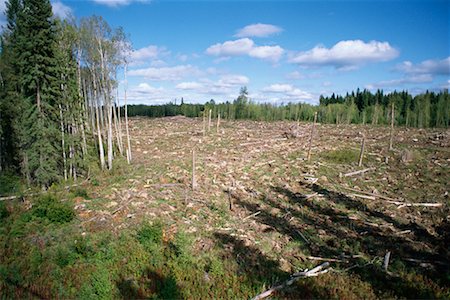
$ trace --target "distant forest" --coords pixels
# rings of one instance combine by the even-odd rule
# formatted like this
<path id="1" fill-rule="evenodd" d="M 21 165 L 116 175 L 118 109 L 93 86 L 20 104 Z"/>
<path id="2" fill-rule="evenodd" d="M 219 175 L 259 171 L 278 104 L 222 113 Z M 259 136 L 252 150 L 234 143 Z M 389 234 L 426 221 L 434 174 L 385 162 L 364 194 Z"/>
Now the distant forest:
<path id="1" fill-rule="evenodd" d="M 374 94 L 365 89 L 361 92 L 358 88 L 356 92 L 348 93 L 344 96 L 333 94 L 329 97 L 321 96 L 319 106 L 301 103 L 291 103 L 280 105 L 265 103 L 255 103 L 249 99 L 247 89 L 242 87 L 238 98 L 232 102 L 218 103 L 212 100 L 204 104 L 186 104 L 182 99 L 180 104 L 170 103 L 162 105 L 128 105 L 128 116 L 137 116 L 159 117 L 181 115 L 188 117 L 200 117 L 212 110 L 212 114 L 215 118 L 220 112 L 221 118 L 232 120 L 241 119 L 247 119 L 264 121 L 289 120 L 311 121 L 314 117 L 314 112 L 318 111 L 318 121 L 324 123 L 347 124 L 364 124 L 381 125 L 390 123 L 391 110 L 393 104 L 396 125 L 401 126 L 424 128 L 435 127 L 448 128 L 450 117 L 450 99 L 448 89 L 437 93 L 428 91 L 424 93 L 414 96 L 405 91 L 385 94 L 380 89 Z"/>

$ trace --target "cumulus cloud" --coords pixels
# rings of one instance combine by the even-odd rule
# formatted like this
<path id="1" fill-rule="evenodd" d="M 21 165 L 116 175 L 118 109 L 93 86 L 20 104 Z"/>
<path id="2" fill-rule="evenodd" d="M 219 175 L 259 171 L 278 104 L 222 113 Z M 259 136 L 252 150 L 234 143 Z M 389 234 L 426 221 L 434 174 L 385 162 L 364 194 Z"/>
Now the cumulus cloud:
<path id="1" fill-rule="evenodd" d="M 254 47 L 254 42 L 250 39 L 245 38 L 232 41 L 227 41 L 223 43 L 218 43 L 209 47 L 206 51 L 207 54 L 217 56 L 234 56 L 245 55 L 249 53 Z"/>
<path id="2" fill-rule="evenodd" d="M 278 33 L 282 32 L 283 30 L 282 28 L 274 25 L 257 23 L 258 24 L 253 24 L 246 26 L 243 28 L 239 29 L 235 37 L 241 38 L 246 37 L 265 37 Z"/>
<path id="3" fill-rule="evenodd" d="M 284 53 L 284 49 L 278 45 L 274 46 L 257 46 L 254 41 L 248 38 L 243 38 L 237 40 L 231 41 L 227 41 L 223 43 L 218 43 L 211 46 L 207 48 L 206 53 L 210 55 L 217 56 L 222 58 L 226 58 L 232 56 L 241 56 L 246 55 L 252 57 L 266 60 L 274 62 L 278 62 Z"/>
<path id="4" fill-rule="evenodd" d="M 72 14 L 72 9 L 68 6 L 64 4 L 60 1 L 54 1 L 56 2 L 52 2 L 52 9 L 54 16 L 58 17 L 61 19 L 65 19 L 71 16 Z"/>
<path id="5" fill-rule="evenodd" d="M 367 43 L 361 40 L 347 40 L 345 41 L 340 41 L 331 48 L 327 48 L 323 46 L 317 46 L 310 50 L 304 52 L 300 52 L 292 55 L 289 60 L 292 63 L 308 66 L 332 66 L 339 69 L 352 69 L 368 63 L 389 61 L 399 56 L 399 51 L 391 46 L 388 42 L 371 41 Z"/>
<path id="6" fill-rule="evenodd" d="M 94 2 L 99 4 L 104 5 L 111 7 L 115 7 L 126 6 L 134 2 L 144 3 L 148 3 L 152 1 L 150 0 L 91 0 Z"/>
<path id="7" fill-rule="evenodd" d="M 243 75 L 235 74 L 226 74 L 221 76 L 215 81 L 208 78 L 203 78 L 198 81 L 190 82 L 182 82 L 176 85 L 177 89 L 188 91 L 192 91 L 198 94 L 205 95 L 215 95 L 226 96 L 228 97 L 237 93 L 239 88 L 240 87 L 249 83 L 249 78 Z"/>
<path id="8" fill-rule="evenodd" d="M 223 75 L 219 80 L 216 85 L 225 87 L 240 86 L 245 85 L 249 83 L 249 78 L 245 76 L 241 75 Z"/>
<path id="9" fill-rule="evenodd" d="M 161 87 L 154 87 L 146 83 L 140 83 L 136 86 L 131 86 L 128 92 L 128 100 L 130 104 L 140 104 L 144 103 L 149 104 L 160 104 L 167 103 L 170 98 L 170 95 L 168 95 L 168 91 Z"/>
<path id="10" fill-rule="evenodd" d="M 400 64 L 396 66 L 395 70 L 409 74 L 421 74 L 444 75 L 450 75 L 450 56 L 441 60 L 427 60 L 420 62 L 422 63 L 415 64 L 409 61 L 405 61 Z"/>
<path id="11" fill-rule="evenodd" d="M 200 74 L 200 72 L 198 68 L 191 65 L 177 65 L 179 66 L 167 67 L 163 67 L 159 68 L 153 67 L 131 70 L 129 73 L 130 76 L 140 76 L 150 80 L 165 81 L 172 81 L 179 80 L 185 77 L 192 76 Z"/>
<path id="12" fill-rule="evenodd" d="M 276 83 L 278 84 L 273 84 L 265 87 L 261 90 L 265 93 L 276 94 L 281 94 L 277 101 L 302 101 L 311 102 L 313 99 L 313 95 L 310 93 L 302 90 L 290 84 L 282 84 Z"/>
<path id="13" fill-rule="evenodd" d="M 150 45 L 145 47 L 135 50 L 131 52 L 131 65 L 138 65 L 143 64 L 148 61 L 160 60 L 158 59 L 160 58 L 169 55 L 170 53 L 165 47 L 161 47 L 154 45 Z"/>

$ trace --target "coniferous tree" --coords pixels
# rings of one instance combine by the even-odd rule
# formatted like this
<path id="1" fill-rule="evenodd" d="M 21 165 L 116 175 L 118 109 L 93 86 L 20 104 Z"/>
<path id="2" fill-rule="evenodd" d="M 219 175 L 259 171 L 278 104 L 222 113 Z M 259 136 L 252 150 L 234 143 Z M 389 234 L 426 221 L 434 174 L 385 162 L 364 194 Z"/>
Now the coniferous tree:
<path id="1" fill-rule="evenodd" d="M 21 142 L 23 165 L 23 170 L 28 178 L 34 182 L 44 187 L 60 179 L 59 166 L 59 136 L 56 100 L 59 94 L 55 54 L 56 46 L 51 4 L 48 0 L 23 0 L 23 10 L 18 14 L 17 23 L 18 34 L 16 48 L 18 54 L 21 93 L 24 100 L 24 107 L 21 122 L 22 131 Z"/>

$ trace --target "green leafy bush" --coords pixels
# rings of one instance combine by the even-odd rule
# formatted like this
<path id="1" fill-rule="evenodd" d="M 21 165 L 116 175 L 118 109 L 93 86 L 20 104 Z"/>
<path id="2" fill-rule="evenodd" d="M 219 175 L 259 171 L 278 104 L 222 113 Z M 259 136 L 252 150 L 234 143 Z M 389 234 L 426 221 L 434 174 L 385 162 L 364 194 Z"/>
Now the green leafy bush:
<path id="1" fill-rule="evenodd" d="M 0 221 L 4 220 L 5 219 L 9 216 L 9 212 L 7 208 L 5 203 L 4 202 L 0 202 Z"/>
<path id="2" fill-rule="evenodd" d="M 48 194 L 41 197 L 35 204 L 32 211 L 32 215 L 36 217 L 49 220 L 52 223 L 61 223 L 59 224 L 67 223 L 73 220 L 75 216 L 75 212 L 73 208 L 70 204 L 61 202 L 56 199 L 53 195 Z"/>
<path id="3" fill-rule="evenodd" d="M 137 238 L 140 243 L 145 247 L 149 246 L 152 244 L 159 244 L 162 242 L 163 232 L 163 225 L 159 222 L 157 222 L 151 225 L 149 224 L 144 224 L 138 232 L 137 234 Z"/>

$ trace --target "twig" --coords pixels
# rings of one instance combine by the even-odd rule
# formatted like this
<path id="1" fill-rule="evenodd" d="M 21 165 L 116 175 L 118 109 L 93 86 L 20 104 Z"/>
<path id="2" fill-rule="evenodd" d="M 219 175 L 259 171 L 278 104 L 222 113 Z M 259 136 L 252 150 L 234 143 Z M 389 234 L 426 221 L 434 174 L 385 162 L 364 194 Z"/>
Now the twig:
<path id="1" fill-rule="evenodd" d="M 271 295 L 275 292 L 293 284 L 296 281 L 302 278 L 309 277 L 314 277 L 328 272 L 331 268 L 326 269 L 329 267 L 329 262 L 326 262 L 316 267 L 311 270 L 306 270 L 302 272 L 298 272 L 291 275 L 291 278 L 282 284 L 274 287 L 254 297 L 252 300 L 258 300 L 263 299 L 270 296 Z"/>
<path id="2" fill-rule="evenodd" d="M 310 244 L 310 241 L 298 230 L 296 230 L 296 231 L 307 244 Z"/>
<path id="3" fill-rule="evenodd" d="M 370 200 L 376 200 L 376 197 L 375 196 L 371 196 L 358 194 L 350 194 L 350 196 L 357 197 Z"/>
<path id="4" fill-rule="evenodd" d="M 256 216 L 260 214 L 262 212 L 260 211 L 257 212 L 248 216 L 243 219 L 243 221 L 244 221 L 248 219 Z"/>
<path id="5" fill-rule="evenodd" d="M 371 167 L 373 168 L 368 168 L 361 170 L 356 171 L 344 174 L 343 177 L 348 177 L 356 175 L 370 171 L 372 171 L 376 169 L 377 168 Z"/>

